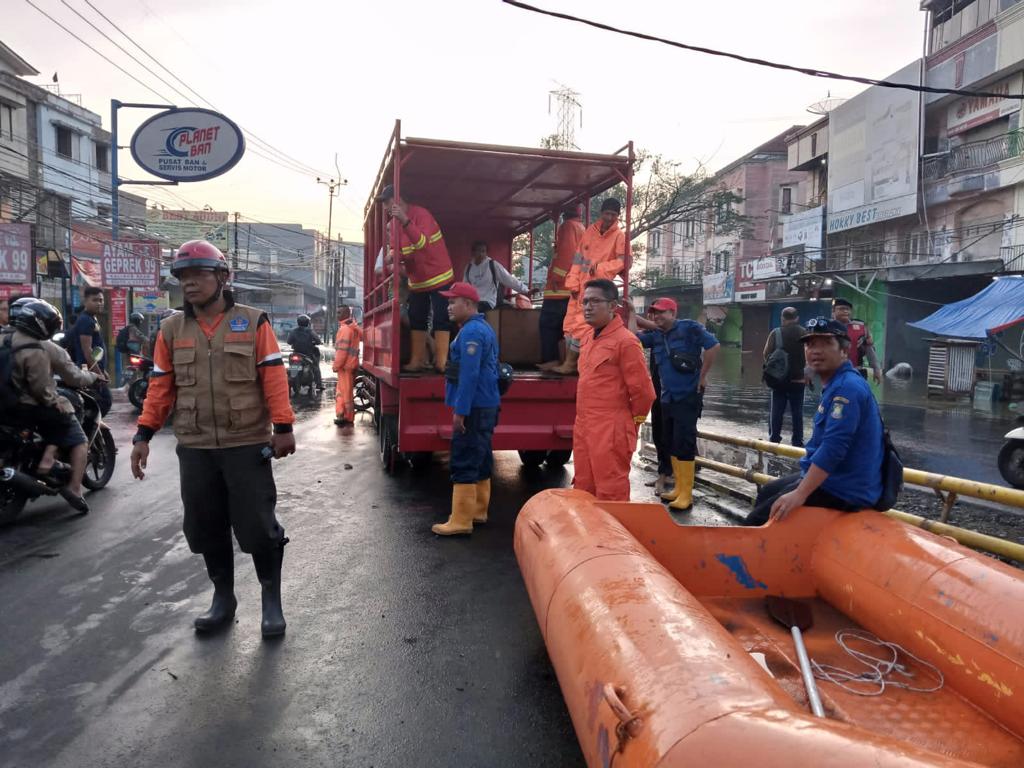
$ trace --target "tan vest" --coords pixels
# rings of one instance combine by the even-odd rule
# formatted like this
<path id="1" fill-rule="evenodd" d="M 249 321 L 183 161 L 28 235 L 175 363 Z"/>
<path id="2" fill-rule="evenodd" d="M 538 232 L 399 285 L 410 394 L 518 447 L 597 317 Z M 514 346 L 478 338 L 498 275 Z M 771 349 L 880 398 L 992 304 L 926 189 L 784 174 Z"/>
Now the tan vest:
<path id="1" fill-rule="evenodd" d="M 195 448 L 226 448 L 270 442 L 272 424 L 257 371 L 256 346 L 257 323 L 264 312 L 237 303 L 226 311 L 213 338 L 208 340 L 195 318 L 177 313 L 161 323 L 161 332 L 172 357 L 176 390 L 173 424 L 174 431 L 180 445 Z"/>

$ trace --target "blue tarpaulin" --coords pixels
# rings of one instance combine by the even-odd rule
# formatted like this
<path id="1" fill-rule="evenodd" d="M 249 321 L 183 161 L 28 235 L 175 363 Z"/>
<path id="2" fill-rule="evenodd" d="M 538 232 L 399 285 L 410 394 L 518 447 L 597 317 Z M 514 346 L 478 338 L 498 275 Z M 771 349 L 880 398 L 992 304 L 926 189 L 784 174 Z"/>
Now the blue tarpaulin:
<path id="1" fill-rule="evenodd" d="M 927 317 L 908 325 L 945 337 L 973 339 L 982 339 L 1020 323 L 1024 323 L 1024 276 L 1009 276 L 995 280 L 986 288 L 972 297 L 958 302 L 946 305 Z"/>

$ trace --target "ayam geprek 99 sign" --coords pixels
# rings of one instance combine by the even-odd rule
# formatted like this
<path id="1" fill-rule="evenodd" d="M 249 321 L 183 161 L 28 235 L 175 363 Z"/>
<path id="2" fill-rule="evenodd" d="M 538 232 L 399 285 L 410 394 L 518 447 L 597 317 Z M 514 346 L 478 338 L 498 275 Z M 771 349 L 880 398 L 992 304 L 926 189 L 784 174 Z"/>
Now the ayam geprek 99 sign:
<path id="1" fill-rule="evenodd" d="M 104 242 L 100 258 L 100 285 L 105 288 L 116 288 L 127 287 L 143 289 L 157 289 L 160 282 L 160 259 L 161 251 L 160 244 L 156 242 L 134 241 Z"/>
<path id="2" fill-rule="evenodd" d="M 0 283 L 31 283 L 32 279 L 31 246 L 30 225 L 18 223 L 0 224 Z"/>

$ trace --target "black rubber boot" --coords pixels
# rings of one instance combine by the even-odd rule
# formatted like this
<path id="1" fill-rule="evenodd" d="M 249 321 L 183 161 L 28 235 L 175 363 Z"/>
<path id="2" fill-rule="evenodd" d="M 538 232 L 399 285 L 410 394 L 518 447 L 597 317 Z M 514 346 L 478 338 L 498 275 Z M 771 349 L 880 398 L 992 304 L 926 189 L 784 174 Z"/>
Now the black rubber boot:
<path id="1" fill-rule="evenodd" d="M 233 591 L 234 582 L 233 573 L 233 550 L 230 546 L 225 550 L 203 554 L 209 576 L 214 585 L 214 595 L 210 609 L 194 620 L 195 631 L 201 633 L 213 631 L 230 623 L 234 618 L 237 606 L 237 600 Z"/>
<path id="2" fill-rule="evenodd" d="M 276 637 L 285 634 L 286 622 L 283 614 L 281 600 L 281 573 L 285 540 L 282 544 L 270 550 L 252 555 L 256 572 L 262 587 L 262 610 L 261 633 L 264 638 Z"/>

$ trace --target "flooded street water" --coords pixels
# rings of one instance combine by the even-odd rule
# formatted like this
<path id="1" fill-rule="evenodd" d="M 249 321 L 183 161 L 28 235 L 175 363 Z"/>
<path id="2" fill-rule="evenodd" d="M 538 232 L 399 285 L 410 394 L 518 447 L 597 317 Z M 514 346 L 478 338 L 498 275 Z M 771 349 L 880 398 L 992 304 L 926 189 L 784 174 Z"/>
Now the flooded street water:
<path id="1" fill-rule="evenodd" d="M 976 408 L 969 399 L 949 401 L 926 397 L 926 382 L 923 372 L 908 381 L 885 379 L 882 386 L 872 386 L 881 405 L 882 414 L 907 467 L 996 484 L 1005 485 L 998 471 L 996 458 L 1005 434 L 1015 425 L 1016 415 L 1003 403 L 994 404 L 991 410 Z M 759 354 L 743 353 L 734 348 L 723 348 L 711 374 L 701 426 L 704 430 L 767 439 L 769 391 L 760 381 L 761 369 Z M 804 438 L 809 440 L 819 393 L 807 393 L 804 406 Z M 788 414 L 783 425 L 783 440 L 788 443 L 791 437 Z"/>

